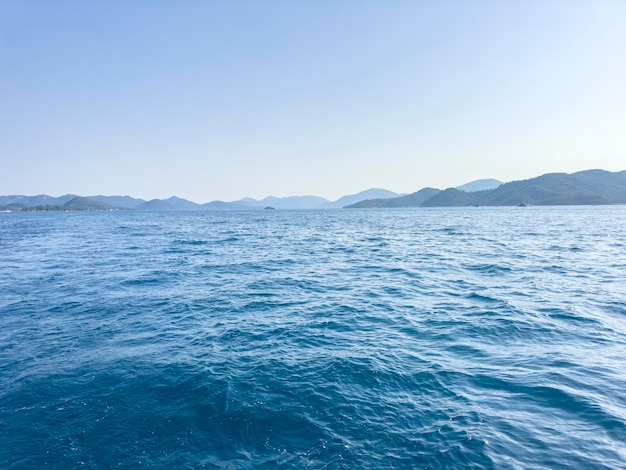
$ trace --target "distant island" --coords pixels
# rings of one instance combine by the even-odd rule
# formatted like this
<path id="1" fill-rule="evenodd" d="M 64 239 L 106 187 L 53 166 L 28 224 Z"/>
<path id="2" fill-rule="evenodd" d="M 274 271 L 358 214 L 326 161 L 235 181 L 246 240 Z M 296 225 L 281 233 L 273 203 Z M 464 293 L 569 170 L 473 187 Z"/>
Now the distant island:
<path id="1" fill-rule="evenodd" d="M 62 212 L 85 211 L 120 210 L 122 209 L 106 203 L 97 201 L 89 198 L 77 196 L 73 196 L 65 202 L 61 203 L 50 203 L 50 201 L 58 198 L 43 195 L 41 196 L 35 196 L 31 198 L 26 196 L 0 196 L 0 200 L 16 198 L 16 200 L 2 206 L 0 206 L 0 211 L 9 212 Z M 65 199 L 71 196 L 64 196 L 58 199 Z"/>
<path id="2" fill-rule="evenodd" d="M 534 178 L 504 183 L 494 179 L 483 179 L 470 182 L 455 188 L 441 189 L 427 187 L 410 194 L 399 194 L 383 189 L 374 188 L 331 201 L 317 196 L 294 196 L 279 198 L 270 196 L 261 200 L 246 198 L 231 202 L 217 201 L 201 204 L 174 196 L 167 199 L 156 199 L 148 201 L 127 196 L 94 196 L 84 197 L 70 194 L 58 197 L 44 195 L 30 196 L 15 195 L 11 196 L 0 196 L 0 212 L 54 212 L 132 210 L 141 211 L 206 211 L 284 209 L 327 209 L 344 208 L 349 209 L 431 207 L 560 205 L 591 205 L 626 204 L 626 171 L 614 172 L 596 169 L 569 174 L 563 173 L 549 173 Z"/>

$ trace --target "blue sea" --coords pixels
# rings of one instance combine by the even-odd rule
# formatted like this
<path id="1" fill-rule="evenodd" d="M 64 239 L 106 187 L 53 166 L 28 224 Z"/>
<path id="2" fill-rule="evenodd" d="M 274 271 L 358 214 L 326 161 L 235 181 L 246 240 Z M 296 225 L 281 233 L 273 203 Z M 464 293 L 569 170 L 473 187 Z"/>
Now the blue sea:
<path id="1" fill-rule="evenodd" d="M 453 208 L 442 209 L 210 212 L 0 213 L 0 468 L 5 469 L 508 469 L 553 468 L 602 469 L 626 468 L 626 206 L 595 207 Z"/>

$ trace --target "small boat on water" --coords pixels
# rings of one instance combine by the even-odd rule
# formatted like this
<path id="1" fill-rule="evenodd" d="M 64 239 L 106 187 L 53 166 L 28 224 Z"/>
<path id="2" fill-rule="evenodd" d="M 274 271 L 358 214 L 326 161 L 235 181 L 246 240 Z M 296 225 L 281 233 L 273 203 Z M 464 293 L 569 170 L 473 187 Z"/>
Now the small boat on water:
<path id="1" fill-rule="evenodd" d="M 268 206 L 264 207 L 264 210 L 276 210 L 276 208 L 271 206 Z"/>

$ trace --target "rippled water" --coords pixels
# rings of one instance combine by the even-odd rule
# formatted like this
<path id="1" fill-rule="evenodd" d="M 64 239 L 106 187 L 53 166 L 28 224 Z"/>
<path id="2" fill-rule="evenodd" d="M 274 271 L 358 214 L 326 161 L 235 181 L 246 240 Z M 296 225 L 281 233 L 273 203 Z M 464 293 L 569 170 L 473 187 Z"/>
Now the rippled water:
<path id="1" fill-rule="evenodd" d="M 0 214 L 0 467 L 4 469 L 49 468 L 435 468 L 622 468 L 626 466 L 626 206 L 613 207 L 491 208 L 366 211 L 272 211 L 229 213 L 82 213 Z"/>

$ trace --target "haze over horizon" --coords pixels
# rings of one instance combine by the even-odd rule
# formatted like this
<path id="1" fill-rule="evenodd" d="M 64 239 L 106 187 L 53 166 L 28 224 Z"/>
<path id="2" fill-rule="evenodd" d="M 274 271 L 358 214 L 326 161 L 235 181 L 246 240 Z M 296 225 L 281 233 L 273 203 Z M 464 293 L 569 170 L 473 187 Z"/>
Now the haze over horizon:
<path id="1" fill-rule="evenodd" d="M 0 194 L 35 194 L 126 195 L 146 199 L 177 196 L 201 203 L 216 200 L 230 201 L 248 197 L 315 195 L 332 200 L 373 187 L 409 194 L 425 186 L 453 187 L 478 179 L 519 180 L 550 172 L 573 172 L 595 168 L 624 171 L 626 159 L 626 53 L 626 1 L 469 2 L 293 2 L 276 1 L 200 2 L 96 2 L 5 0 L 0 3 Z"/>

